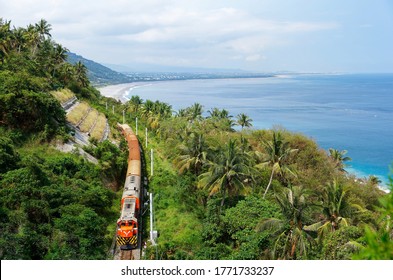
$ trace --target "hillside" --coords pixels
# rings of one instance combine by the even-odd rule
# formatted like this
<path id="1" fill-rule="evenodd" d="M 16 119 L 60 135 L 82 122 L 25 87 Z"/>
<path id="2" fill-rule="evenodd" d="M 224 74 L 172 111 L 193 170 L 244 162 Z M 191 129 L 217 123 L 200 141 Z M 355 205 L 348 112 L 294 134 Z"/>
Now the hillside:
<path id="1" fill-rule="evenodd" d="M 198 102 L 173 114 L 172 105 L 160 101 L 144 100 L 135 95 L 125 105 L 112 98 L 105 98 L 92 86 L 87 76 L 87 67 L 82 63 L 70 64 L 66 59 L 63 47 L 49 38 L 49 24 L 44 20 L 27 28 L 14 29 L 8 22 L 0 21 L 0 99 L 0 259 L 113 259 L 113 241 L 127 166 L 127 145 L 122 136 L 114 128 L 117 122 L 125 122 L 135 129 L 141 143 L 148 139 L 142 155 L 146 160 L 148 191 L 154 194 L 154 227 L 159 233 L 156 247 L 147 242 L 144 259 L 228 259 L 249 260 L 272 259 L 308 260 L 393 259 L 393 192 L 386 194 L 378 189 L 376 178 L 359 179 L 345 173 L 344 168 L 348 159 L 344 152 L 332 149 L 328 152 L 320 148 L 315 141 L 301 134 L 289 132 L 282 128 L 270 130 L 253 130 L 252 121 L 246 114 L 240 114 L 234 119 L 226 109 L 213 108 L 205 115 L 203 106 Z M 75 139 L 68 122 L 84 133 L 97 132 L 82 149 L 96 158 L 96 163 L 88 162 L 76 148 L 67 153 L 56 150 L 56 146 Z M 33 32 L 39 40 L 21 44 L 14 40 L 16 32 Z M 112 131 L 111 141 L 103 141 L 103 124 L 107 122 Z M 154 149 L 154 159 L 150 158 L 150 149 Z M 242 129 L 235 131 L 235 124 L 241 125 Z"/>
<path id="2" fill-rule="evenodd" d="M 101 85 L 114 84 L 132 82 L 133 80 L 127 76 L 121 73 L 114 71 L 109 68 L 98 63 L 71 52 L 67 52 L 67 56 L 68 54 L 67 61 L 72 64 L 76 64 L 79 60 L 87 67 L 88 71 L 88 77 L 92 84 L 96 86 Z"/>
<path id="3" fill-rule="evenodd" d="M 109 141 L 104 141 L 106 122 L 112 125 L 121 119 L 114 113 L 121 109 L 121 104 L 112 99 L 103 98 L 91 84 L 87 76 L 87 68 L 81 63 L 71 64 L 66 61 L 65 48 L 49 38 L 50 25 L 44 20 L 24 28 L 12 28 L 10 22 L 0 19 L 0 135 L 0 260 L 15 259 L 106 259 L 112 241 L 118 210 L 116 191 L 122 183 L 126 164 L 125 149 L 120 149 Z M 16 41 L 16 33 L 24 38 L 31 32 L 36 41 Z M 61 152 L 57 149 L 73 142 L 68 153 Z M 77 141 L 80 135 L 86 135 L 84 144 Z M 106 110 L 106 104 L 113 108 L 112 112 Z"/>

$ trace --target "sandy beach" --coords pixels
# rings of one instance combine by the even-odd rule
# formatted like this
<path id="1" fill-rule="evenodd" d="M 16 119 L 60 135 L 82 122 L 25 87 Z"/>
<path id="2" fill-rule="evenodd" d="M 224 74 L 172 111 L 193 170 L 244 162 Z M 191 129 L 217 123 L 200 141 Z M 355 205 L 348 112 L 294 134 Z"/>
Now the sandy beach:
<path id="1" fill-rule="evenodd" d="M 99 87 L 97 88 L 103 96 L 114 98 L 114 99 L 119 100 L 123 103 L 127 102 L 129 99 L 126 97 L 132 89 L 137 87 L 146 85 L 146 83 L 124 83 L 126 84 L 108 85 L 110 86 Z"/>

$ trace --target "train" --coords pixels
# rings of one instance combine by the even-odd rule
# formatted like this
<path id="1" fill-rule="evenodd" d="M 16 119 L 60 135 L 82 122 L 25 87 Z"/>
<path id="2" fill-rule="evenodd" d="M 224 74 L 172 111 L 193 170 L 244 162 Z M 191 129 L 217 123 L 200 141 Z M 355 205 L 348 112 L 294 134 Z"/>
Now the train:
<path id="1" fill-rule="evenodd" d="M 117 124 L 118 128 L 123 135 L 128 145 L 129 154 L 128 157 L 128 165 L 125 182 L 122 195 L 121 203 L 120 216 L 117 222 L 116 237 L 116 241 L 121 250 L 132 250 L 138 248 L 138 243 L 139 227 L 141 223 L 140 219 L 142 194 L 141 177 L 141 151 L 138 139 L 132 129 L 126 124 Z"/>

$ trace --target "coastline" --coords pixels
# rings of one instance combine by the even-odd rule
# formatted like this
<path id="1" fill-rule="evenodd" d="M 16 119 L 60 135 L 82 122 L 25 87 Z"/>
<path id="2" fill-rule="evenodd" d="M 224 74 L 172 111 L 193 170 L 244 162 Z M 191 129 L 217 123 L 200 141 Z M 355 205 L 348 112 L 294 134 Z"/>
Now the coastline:
<path id="1" fill-rule="evenodd" d="M 121 103 L 125 103 L 130 99 L 126 96 L 128 96 L 130 92 L 131 91 L 135 88 L 139 88 L 138 87 L 150 85 L 152 83 L 136 82 L 133 83 L 127 83 L 112 85 L 100 87 L 97 87 L 97 91 L 98 89 L 102 95 L 106 97 L 113 98 L 120 101 Z"/>
<path id="2" fill-rule="evenodd" d="M 143 82 L 138 82 L 128 83 L 113 85 L 97 88 L 103 96 L 115 98 L 123 103 L 127 102 L 132 94 L 130 94 L 132 90 L 136 89 L 139 87 L 149 86 L 159 82 L 169 82 L 167 81 L 147 81 Z M 389 190 L 389 179 L 388 174 L 382 175 L 380 173 L 361 168 L 357 168 L 349 167 L 348 170 L 349 174 L 354 175 L 357 179 L 364 180 L 369 176 L 374 174 L 382 181 L 379 185 L 380 189 L 385 191 Z M 275 77 L 279 79 L 282 78 L 286 78 L 287 77 Z M 138 91 L 136 91 L 135 95 L 138 95 Z M 178 82 L 178 80 L 174 80 L 174 82 Z M 257 129 L 259 127 L 254 127 Z"/>

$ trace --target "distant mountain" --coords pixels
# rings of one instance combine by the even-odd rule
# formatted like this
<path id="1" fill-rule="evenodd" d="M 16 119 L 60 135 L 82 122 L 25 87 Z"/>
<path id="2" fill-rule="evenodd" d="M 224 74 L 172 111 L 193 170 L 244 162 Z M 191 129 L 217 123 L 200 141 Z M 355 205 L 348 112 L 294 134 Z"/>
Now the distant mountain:
<path id="1" fill-rule="evenodd" d="M 71 52 L 68 52 L 68 62 L 74 64 L 80 61 L 87 67 L 89 78 L 93 85 L 98 86 L 102 85 L 126 83 L 145 81 L 183 80 L 194 79 L 210 79 L 233 78 L 247 78 L 268 77 L 273 76 L 273 74 L 265 73 L 245 72 L 247 71 L 232 69 L 219 69 L 191 67 L 179 67 L 163 66 L 147 64 L 136 64 L 132 66 L 128 65 L 122 65 L 107 64 L 107 66 L 98 63 Z"/>
<path id="2" fill-rule="evenodd" d="M 121 73 L 115 71 L 109 68 L 98 63 L 71 52 L 68 53 L 68 62 L 74 64 L 80 61 L 87 67 L 88 71 L 88 76 L 93 85 L 100 85 L 111 84 L 126 83 L 134 81 L 129 77 Z"/>
<path id="3" fill-rule="evenodd" d="M 212 68 L 196 67 L 174 66 L 169 66 L 152 64 L 144 63 L 135 63 L 131 64 L 122 65 L 110 64 L 104 64 L 108 67 L 116 71 L 124 73 L 188 73 L 192 74 L 199 73 L 210 74 L 241 73 L 248 73 L 250 72 L 239 69 L 224 69 Z"/>

